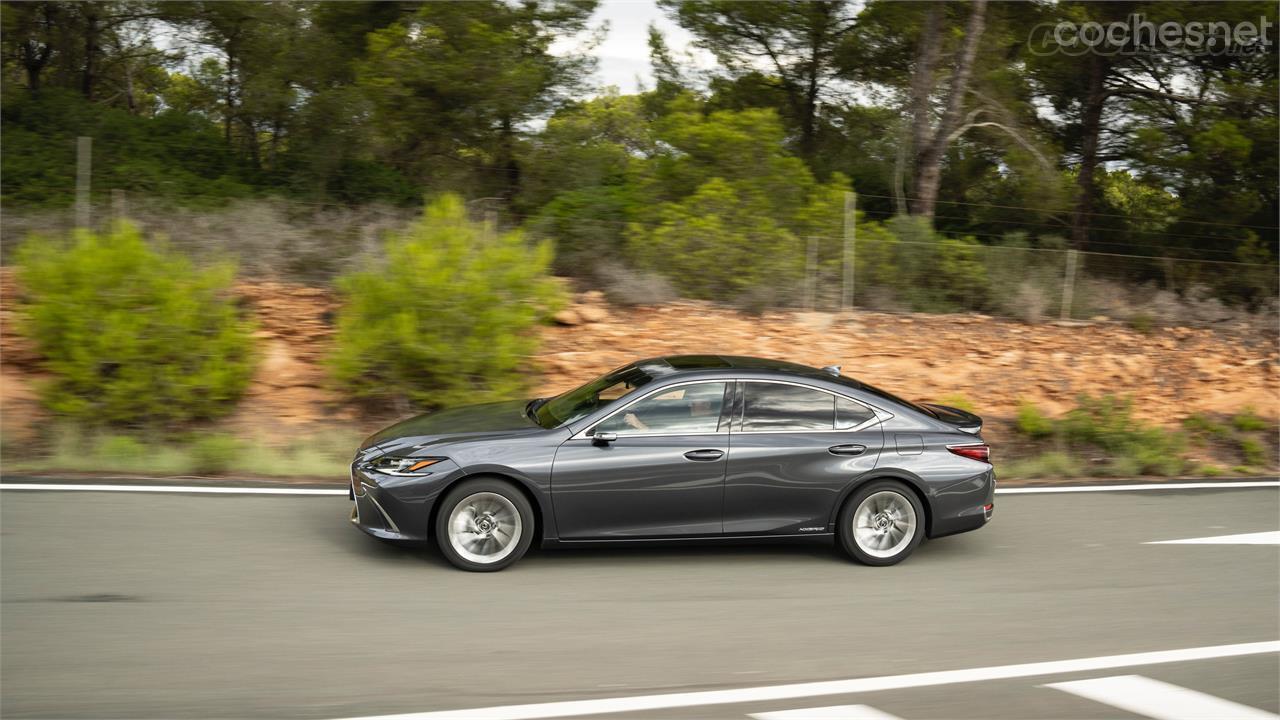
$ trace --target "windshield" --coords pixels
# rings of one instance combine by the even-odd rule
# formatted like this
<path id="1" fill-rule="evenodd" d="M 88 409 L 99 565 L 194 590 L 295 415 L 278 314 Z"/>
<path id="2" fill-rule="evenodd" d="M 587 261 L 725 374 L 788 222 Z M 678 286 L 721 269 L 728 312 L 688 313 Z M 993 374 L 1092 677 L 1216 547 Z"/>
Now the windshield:
<path id="1" fill-rule="evenodd" d="M 534 420 L 540 425 L 547 428 L 557 427 L 579 419 L 650 382 L 653 378 L 638 367 L 630 365 L 604 375 L 581 386 L 545 401 L 533 409 Z"/>

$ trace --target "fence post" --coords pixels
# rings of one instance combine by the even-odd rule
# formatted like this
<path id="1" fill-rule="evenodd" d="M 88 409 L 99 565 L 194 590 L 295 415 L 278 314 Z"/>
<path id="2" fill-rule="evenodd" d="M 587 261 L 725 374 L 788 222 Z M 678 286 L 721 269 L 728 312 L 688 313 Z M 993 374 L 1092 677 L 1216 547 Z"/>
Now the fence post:
<path id="1" fill-rule="evenodd" d="M 91 169 L 92 137 L 80 136 L 77 139 L 77 158 L 75 216 L 76 228 L 88 229 L 90 225 L 90 177 Z"/>
<path id="2" fill-rule="evenodd" d="M 808 239 L 808 245 L 806 265 L 805 298 L 804 302 L 807 310 L 812 312 L 815 308 L 817 277 L 818 238 L 811 235 Z"/>
<path id="3" fill-rule="evenodd" d="M 121 189 L 112 189 L 111 193 L 112 215 L 115 220 L 123 220 L 127 214 L 126 199 L 125 191 Z"/>
<path id="4" fill-rule="evenodd" d="M 1066 261 L 1066 265 L 1062 295 L 1062 303 L 1060 311 L 1060 319 L 1066 320 L 1070 318 L 1073 299 L 1076 269 L 1077 259 L 1077 250 L 1071 249 L 1067 251 Z"/>
<path id="5" fill-rule="evenodd" d="M 843 276 L 841 310 L 845 311 L 852 310 L 854 298 L 855 284 L 856 240 L 856 192 L 844 192 L 844 233 Z"/>

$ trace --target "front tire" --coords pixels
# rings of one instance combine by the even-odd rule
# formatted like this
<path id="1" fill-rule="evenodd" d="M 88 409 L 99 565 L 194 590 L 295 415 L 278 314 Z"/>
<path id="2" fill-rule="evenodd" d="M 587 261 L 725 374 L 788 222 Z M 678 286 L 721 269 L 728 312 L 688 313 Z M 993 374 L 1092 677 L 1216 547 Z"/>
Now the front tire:
<path id="1" fill-rule="evenodd" d="M 845 552 L 860 563 L 873 566 L 888 566 L 900 562 L 910 555 L 923 540 L 925 533 L 925 512 L 916 494 L 901 482 L 889 480 L 871 482 L 853 494 L 841 509 L 838 520 L 838 538 Z"/>
<path id="2" fill-rule="evenodd" d="M 519 560 L 529 548 L 534 535 L 534 519 L 533 508 L 523 493 L 510 483 L 496 478 L 478 478 L 460 483 L 446 494 L 440 503 L 435 520 L 435 537 L 441 552 L 449 562 L 460 569 L 476 572 L 488 572 L 500 570 Z"/>

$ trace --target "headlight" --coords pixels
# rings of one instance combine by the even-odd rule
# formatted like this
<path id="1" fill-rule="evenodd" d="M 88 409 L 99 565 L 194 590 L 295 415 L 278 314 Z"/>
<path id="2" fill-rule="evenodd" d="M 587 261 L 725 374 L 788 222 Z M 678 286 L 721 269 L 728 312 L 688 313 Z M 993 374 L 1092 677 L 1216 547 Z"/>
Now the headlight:
<path id="1" fill-rule="evenodd" d="M 445 460 L 445 458 L 435 457 L 410 457 L 384 456 L 365 464 L 365 468 L 371 471 L 396 476 L 423 476 L 431 473 L 426 469 Z"/>

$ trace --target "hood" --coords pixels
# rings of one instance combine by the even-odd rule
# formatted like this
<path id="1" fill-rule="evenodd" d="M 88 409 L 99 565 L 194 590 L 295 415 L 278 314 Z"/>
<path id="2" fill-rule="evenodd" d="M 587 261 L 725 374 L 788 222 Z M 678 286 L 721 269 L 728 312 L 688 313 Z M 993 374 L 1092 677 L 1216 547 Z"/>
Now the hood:
<path id="1" fill-rule="evenodd" d="M 386 444 L 388 449 L 395 445 L 394 441 L 412 438 L 416 444 L 431 444 L 456 439 L 493 435 L 497 436 L 536 431 L 544 429 L 526 415 L 525 410 L 529 400 L 515 400 L 460 407 L 448 410 L 423 414 L 401 421 L 374 434 L 365 440 L 360 449 L 365 450 L 376 445 Z"/>

